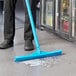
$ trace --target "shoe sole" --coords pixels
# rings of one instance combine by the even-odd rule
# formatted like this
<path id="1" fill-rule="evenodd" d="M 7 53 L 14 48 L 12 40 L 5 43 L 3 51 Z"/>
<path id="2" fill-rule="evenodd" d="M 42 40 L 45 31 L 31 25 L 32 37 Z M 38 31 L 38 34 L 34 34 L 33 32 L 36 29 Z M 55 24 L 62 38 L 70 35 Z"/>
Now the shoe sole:
<path id="1" fill-rule="evenodd" d="M 23 49 L 26 51 L 33 51 L 35 49 L 33 48 L 29 49 Z"/>
<path id="2" fill-rule="evenodd" d="M 7 49 L 13 47 L 13 45 L 9 45 L 11 46 L 8 46 L 4 48 L 0 47 L 0 49 Z"/>

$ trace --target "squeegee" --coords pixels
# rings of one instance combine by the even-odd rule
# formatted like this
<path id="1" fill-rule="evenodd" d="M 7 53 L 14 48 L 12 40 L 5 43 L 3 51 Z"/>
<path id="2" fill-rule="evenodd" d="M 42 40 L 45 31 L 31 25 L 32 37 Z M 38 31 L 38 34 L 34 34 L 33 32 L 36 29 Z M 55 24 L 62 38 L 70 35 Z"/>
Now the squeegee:
<path id="1" fill-rule="evenodd" d="M 48 57 L 53 56 L 61 55 L 62 54 L 62 50 L 60 50 L 49 52 L 41 51 L 40 48 L 38 39 L 36 31 L 34 22 L 31 9 L 30 6 L 29 0 L 25 0 L 25 1 L 27 8 L 28 12 L 31 25 L 34 38 L 36 47 L 36 50 L 37 48 L 36 52 L 32 53 L 33 54 L 23 56 L 19 56 L 15 57 L 15 62 L 23 61 L 35 59 Z"/>

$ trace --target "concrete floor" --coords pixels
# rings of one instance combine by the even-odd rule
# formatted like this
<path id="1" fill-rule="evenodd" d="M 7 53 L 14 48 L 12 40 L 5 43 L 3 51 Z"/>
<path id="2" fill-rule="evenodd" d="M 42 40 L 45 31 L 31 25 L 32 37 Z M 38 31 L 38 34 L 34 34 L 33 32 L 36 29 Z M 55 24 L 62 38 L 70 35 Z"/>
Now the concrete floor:
<path id="1" fill-rule="evenodd" d="M 23 33 L 23 28 L 20 29 L 16 30 L 16 34 L 14 42 L 14 47 L 4 50 L 0 50 L 0 76 L 76 76 L 76 45 L 73 44 L 69 42 L 64 40 L 57 37 L 52 34 L 49 34 L 45 31 L 43 31 L 37 30 L 39 40 L 40 44 L 42 50 L 46 51 L 50 51 L 62 49 L 64 54 L 64 55 L 56 57 L 54 58 L 56 58 L 55 61 L 52 61 L 52 65 L 50 61 L 49 63 L 51 64 L 47 64 L 47 66 L 42 65 L 36 66 L 30 66 L 23 63 L 16 63 L 14 62 L 14 58 L 15 56 L 19 56 L 29 54 L 35 51 L 34 49 L 32 52 L 28 52 L 24 51 L 24 41 L 23 36 L 24 38 Z M 4 41 L 3 40 L 3 35 L 1 31 L 0 32 L 0 42 Z M 20 37 L 22 38 L 19 38 Z"/>
<path id="2" fill-rule="evenodd" d="M 47 58 L 47 60 L 46 59 L 43 61 L 47 61 L 48 60 L 49 63 L 46 63 L 42 65 L 34 66 L 27 65 L 24 63 L 18 63 L 14 62 L 14 57 L 17 56 L 27 55 L 30 54 L 36 50 L 36 49 L 32 51 L 29 52 L 25 51 L 24 50 L 24 33 L 23 22 L 22 24 L 18 25 L 20 24 L 16 25 L 18 29 L 17 28 L 16 33 L 14 41 L 14 47 L 4 50 L 0 50 L 0 76 L 76 76 L 76 45 L 72 43 L 62 39 L 56 36 L 51 33 L 50 34 L 45 31 L 43 31 L 37 30 L 37 32 L 40 44 L 41 50 L 46 51 L 48 51 L 61 50 L 59 49 L 63 50 L 64 55 L 59 56 L 50 58 Z M 0 29 L 0 44 L 3 40 L 3 28 L 1 31 L 1 29 L 3 26 L 4 25 L 0 25 L 1 28 Z M 20 27 L 22 28 L 19 28 Z"/>

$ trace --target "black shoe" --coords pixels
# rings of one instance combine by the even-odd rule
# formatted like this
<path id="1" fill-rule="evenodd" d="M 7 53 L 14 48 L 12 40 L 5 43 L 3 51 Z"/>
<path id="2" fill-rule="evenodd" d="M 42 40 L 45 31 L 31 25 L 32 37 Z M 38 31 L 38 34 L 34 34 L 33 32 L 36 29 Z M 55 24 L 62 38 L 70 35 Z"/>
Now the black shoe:
<path id="1" fill-rule="evenodd" d="M 29 51 L 34 50 L 34 46 L 32 40 L 26 40 L 25 42 L 24 49 L 25 51 Z"/>
<path id="2" fill-rule="evenodd" d="M 12 47 L 13 47 L 13 40 L 4 40 L 3 43 L 0 44 L 0 49 L 6 49 Z"/>

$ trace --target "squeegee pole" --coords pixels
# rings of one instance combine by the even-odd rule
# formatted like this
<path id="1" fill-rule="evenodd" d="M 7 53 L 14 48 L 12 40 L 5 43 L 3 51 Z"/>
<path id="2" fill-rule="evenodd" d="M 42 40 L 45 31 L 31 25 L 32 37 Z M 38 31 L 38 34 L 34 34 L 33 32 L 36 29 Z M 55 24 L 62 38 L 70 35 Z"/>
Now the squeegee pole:
<path id="1" fill-rule="evenodd" d="M 29 0 L 25 0 L 28 12 L 31 25 L 34 38 L 37 51 L 37 53 L 40 53 L 40 48 L 38 39 L 36 31 L 34 22 L 31 10 L 29 2 Z"/>

